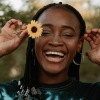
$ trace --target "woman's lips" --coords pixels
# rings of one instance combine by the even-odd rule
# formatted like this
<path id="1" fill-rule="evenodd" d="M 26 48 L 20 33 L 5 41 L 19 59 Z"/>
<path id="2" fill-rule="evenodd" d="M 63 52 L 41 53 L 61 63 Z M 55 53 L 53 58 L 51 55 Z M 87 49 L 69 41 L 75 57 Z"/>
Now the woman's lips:
<path id="1" fill-rule="evenodd" d="M 56 51 L 58 52 L 54 51 L 46 51 L 45 53 L 44 51 L 46 59 L 50 62 L 58 63 L 64 60 L 65 54 L 61 52 Z"/>

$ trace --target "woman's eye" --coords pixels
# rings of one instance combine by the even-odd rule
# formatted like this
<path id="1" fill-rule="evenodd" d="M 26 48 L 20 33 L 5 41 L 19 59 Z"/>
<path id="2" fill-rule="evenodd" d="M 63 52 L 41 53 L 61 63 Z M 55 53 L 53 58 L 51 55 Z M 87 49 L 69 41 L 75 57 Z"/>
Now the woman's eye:
<path id="1" fill-rule="evenodd" d="M 50 35 L 50 32 L 43 31 L 42 34 L 42 36 L 45 36 Z"/>
<path id="2" fill-rule="evenodd" d="M 72 38 L 73 36 L 74 35 L 70 33 L 66 33 L 62 35 L 67 38 Z"/>

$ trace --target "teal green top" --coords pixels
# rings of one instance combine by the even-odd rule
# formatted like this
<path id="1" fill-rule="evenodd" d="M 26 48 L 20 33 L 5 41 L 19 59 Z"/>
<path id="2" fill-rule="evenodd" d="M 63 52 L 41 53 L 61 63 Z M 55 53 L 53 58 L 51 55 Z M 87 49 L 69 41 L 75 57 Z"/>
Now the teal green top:
<path id="1" fill-rule="evenodd" d="M 83 83 L 78 81 L 74 79 L 69 79 L 69 80 L 62 83 L 49 85 L 45 84 L 41 84 L 40 83 L 39 88 L 42 92 L 45 98 L 44 100 L 100 100 L 100 85 L 99 81 L 98 83 Z M 0 84 L 0 100 L 14 100 L 16 93 L 18 90 L 18 81 L 11 81 L 11 82 L 4 84 Z"/>

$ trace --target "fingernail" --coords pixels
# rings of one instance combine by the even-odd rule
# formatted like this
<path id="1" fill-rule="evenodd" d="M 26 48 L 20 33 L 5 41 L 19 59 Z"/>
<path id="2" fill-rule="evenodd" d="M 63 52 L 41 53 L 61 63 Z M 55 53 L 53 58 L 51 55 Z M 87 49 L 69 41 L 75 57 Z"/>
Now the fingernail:
<path id="1" fill-rule="evenodd" d="M 22 24 L 21 20 L 20 22 L 18 22 L 19 25 L 23 25 Z"/>

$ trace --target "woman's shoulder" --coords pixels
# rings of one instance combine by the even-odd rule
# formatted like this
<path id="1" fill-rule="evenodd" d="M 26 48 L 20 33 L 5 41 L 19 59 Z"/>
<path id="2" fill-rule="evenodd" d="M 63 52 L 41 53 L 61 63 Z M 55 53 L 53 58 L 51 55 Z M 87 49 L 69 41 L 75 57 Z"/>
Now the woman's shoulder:
<path id="1" fill-rule="evenodd" d="M 84 82 L 74 79 L 73 80 L 72 88 L 77 89 L 81 91 L 84 90 L 82 91 L 87 91 L 94 90 L 95 92 L 99 92 L 100 94 L 100 82 L 93 82 L 95 83 L 89 82 Z"/>
<path id="2" fill-rule="evenodd" d="M 80 85 L 84 87 L 85 86 L 86 86 L 92 87 L 97 88 L 95 87 L 100 88 L 100 82 L 89 83 L 85 82 L 79 82 Z"/>
<path id="3" fill-rule="evenodd" d="M 6 83 L 0 83 L 0 90 L 4 89 L 4 88 L 8 89 L 12 89 L 16 87 L 17 89 L 18 85 L 18 81 L 16 80 L 11 81 Z"/>
<path id="4" fill-rule="evenodd" d="M 76 81 L 75 86 L 77 88 L 81 91 L 80 92 L 84 91 L 84 93 L 89 92 L 90 95 L 90 93 L 93 94 L 100 94 L 100 82 L 89 83 L 85 82 Z"/>
<path id="5" fill-rule="evenodd" d="M 95 87 L 100 88 L 100 82 L 93 82 L 95 83 L 89 82 L 84 82 L 76 80 L 75 79 L 75 84 L 76 84 L 81 87 L 81 86 L 84 87 L 92 87 L 97 88 Z"/>
<path id="6" fill-rule="evenodd" d="M 5 100 L 14 100 L 11 98 L 13 98 L 18 90 L 18 81 L 17 80 L 13 80 L 15 81 L 11 81 L 6 83 L 0 83 L 0 99 Z"/>
<path id="7" fill-rule="evenodd" d="M 90 83 L 85 82 L 81 82 L 77 80 L 75 80 L 72 88 L 72 92 L 73 90 L 75 94 L 76 93 L 75 95 L 80 96 L 78 97 L 86 98 L 86 100 L 100 100 L 100 82 Z"/>

